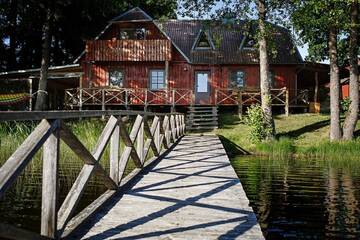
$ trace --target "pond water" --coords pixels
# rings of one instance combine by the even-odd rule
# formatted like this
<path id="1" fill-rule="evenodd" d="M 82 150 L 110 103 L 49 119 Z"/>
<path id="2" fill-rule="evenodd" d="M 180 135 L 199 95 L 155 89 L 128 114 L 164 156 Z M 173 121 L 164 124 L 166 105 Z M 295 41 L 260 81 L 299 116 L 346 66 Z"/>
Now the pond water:
<path id="1" fill-rule="evenodd" d="M 301 160 L 297 159 L 287 160 L 274 160 L 252 157 L 238 157 L 231 160 L 232 164 L 240 179 L 245 191 L 256 214 L 266 239 L 360 239 L 360 171 L 357 171 L 359 163 L 349 164 L 344 159 L 344 163 L 316 160 Z"/>
<path id="2" fill-rule="evenodd" d="M 263 231 L 267 239 L 360 239 L 360 164 L 345 161 L 338 163 L 330 163 L 329 161 L 292 159 L 288 160 L 274 160 L 252 157 L 238 157 L 232 159 L 232 163 L 243 185 L 244 189 L 257 216 Z M 33 170 L 30 175 L 28 174 L 6 193 L 4 198 L 0 200 L 1 223 L 8 223 L 37 232 L 40 231 L 41 193 L 41 173 Z M 62 201 L 83 165 L 78 165 L 75 170 L 73 165 L 62 167 L 60 173 L 60 197 Z M 79 211 L 104 192 L 106 188 L 95 178 L 90 181 L 80 203 Z"/>

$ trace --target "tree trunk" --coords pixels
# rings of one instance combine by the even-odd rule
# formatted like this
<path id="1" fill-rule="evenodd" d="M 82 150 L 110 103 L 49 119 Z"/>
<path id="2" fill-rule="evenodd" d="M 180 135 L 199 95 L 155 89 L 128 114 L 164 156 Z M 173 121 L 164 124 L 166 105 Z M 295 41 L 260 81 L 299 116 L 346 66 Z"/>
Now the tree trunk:
<path id="1" fill-rule="evenodd" d="M 350 92 L 349 94 L 351 103 L 344 123 L 343 132 L 343 140 L 352 140 L 353 136 L 356 126 L 358 120 L 359 106 L 359 85 L 358 78 L 359 80 L 358 63 L 358 51 L 359 49 L 357 44 L 358 40 L 358 22 L 359 24 L 358 17 L 358 0 L 353 0 L 351 7 L 351 24 L 349 46 L 349 53 L 350 71 L 350 75 L 349 86 Z"/>
<path id="2" fill-rule="evenodd" d="M 266 9 L 265 0 L 258 0 L 259 22 L 260 37 L 259 40 L 259 51 L 260 73 L 261 100 L 264 117 L 266 128 L 270 130 L 267 134 L 267 140 L 274 139 L 275 135 L 275 126 L 274 121 L 272 116 L 271 99 L 271 95 L 270 91 L 271 87 L 268 58 L 267 45 L 265 19 L 266 21 Z"/>
<path id="3" fill-rule="evenodd" d="M 52 12 L 50 8 L 47 9 L 46 19 L 43 28 L 43 37 L 42 56 L 40 74 L 39 84 L 38 89 L 36 102 L 35 106 L 35 110 L 38 111 L 46 110 L 47 106 L 47 81 L 49 64 L 50 54 L 50 42 L 51 38 L 50 33 L 50 29 L 52 14 Z"/>
<path id="4" fill-rule="evenodd" d="M 340 92 L 339 73 L 339 69 L 337 61 L 337 30 L 335 27 L 331 27 L 329 33 L 329 44 L 328 42 L 329 47 L 330 69 L 330 110 L 331 114 L 330 131 L 330 140 L 332 141 L 341 139 L 340 115 L 340 107 L 339 102 Z"/>

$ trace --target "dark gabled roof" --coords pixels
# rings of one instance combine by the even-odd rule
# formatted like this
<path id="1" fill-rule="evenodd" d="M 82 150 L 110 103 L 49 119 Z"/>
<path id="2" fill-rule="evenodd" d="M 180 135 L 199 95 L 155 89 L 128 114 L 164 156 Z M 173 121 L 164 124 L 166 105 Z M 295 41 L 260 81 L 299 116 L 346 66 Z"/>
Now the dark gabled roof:
<path id="1" fill-rule="evenodd" d="M 144 11 L 140 8 L 139 7 L 135 7 L 118 16 L 111 20 L 111 22 L 126 21 L 152 21 L 153 19 Z"/>
<path id="2" fill-rule="evenodd" d="M 255 25 L 245 21 L 238 21 L 235 23 L 224 23 L 220 21 L 202 20 L 168 20 L 166 21 L 154 21 L 157 26 L 170 38 L 173 43 L 190 62 L 196 64 L 258 64 L 258 49 L 240 48 L 241 43 L 247 33 L 249 33 L 249 29 L 257 29 L 249 26 Z M 274 26 L 274 37 L 277 54 L 269 60 L 271 64 L 299 64 L 303 63 L 302 58 L 297 49 L 293 44 L 290 34 L 287 30 L 278 26 Z M 206 50 L 198 50 L 192 49 L 198 35 L 201 30 L 206 30 L 210 34 L 215 46 L 215 50 L 208 49 Z"/>

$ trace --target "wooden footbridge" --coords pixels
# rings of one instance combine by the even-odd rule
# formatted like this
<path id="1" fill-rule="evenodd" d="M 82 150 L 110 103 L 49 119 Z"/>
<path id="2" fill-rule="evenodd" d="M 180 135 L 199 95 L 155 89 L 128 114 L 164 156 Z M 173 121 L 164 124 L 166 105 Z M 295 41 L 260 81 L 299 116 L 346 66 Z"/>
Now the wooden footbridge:
<path id="1" fill-rule="evenodd" d="M 185 125 L 184 116 L 180 114 L 157 114 L 146 112 L 124 111 L 91 111 L 71 112 L 35 112 L 29 113 L 9 112 L 0 115 L 0 121 L 17 120 L 41 120 L 36 128 L 0 168 L 0 199 L 32 159 L 38 150 L 43 149 L 42 193 L 41 234 L 0 223 L 0 236 L 9 239 L 192 239 L 264 239 L 261 230 L 240 182 L 231 166 L 220 140 L 215 136 L 185 135 Z M 84 161 L 84 165 L 67 196 L 60 206 L 58 196 L 58 174 L 60 139 Z M 94 150 L 90 151 L 84 146 L 67 125 L 65 119 L 103 116 L 107 116 L 108 121 L 101 134 Z M 103 182 L 108 190 L 78 214 L 74 214 L 88 181 L 93 174 L 102 175 Z M 99 163 L 109 142 L 109 153 L 110 169 L 108 173 Z M 137 168 L 125 176 L 125 169 L 131 159 Z M 131 129 L 129 123 L 133 120 Z"/>

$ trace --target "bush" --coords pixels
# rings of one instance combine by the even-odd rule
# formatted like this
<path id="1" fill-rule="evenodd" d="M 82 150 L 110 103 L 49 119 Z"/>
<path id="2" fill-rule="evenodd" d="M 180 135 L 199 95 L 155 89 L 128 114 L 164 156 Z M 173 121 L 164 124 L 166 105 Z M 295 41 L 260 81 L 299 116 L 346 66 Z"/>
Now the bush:
<path id="1" fill-rule="evenodd" d="M 343 101 L 342 99 L 340 103 L 342 111 L 345 113 L 347 113 L 350 107 L 351 101 L 349 97 L 344 98 Z"/>
<path id="2" fill-rule="evenodd" d="M 265 123 L 264 118 L 263 112 L 261 107 L 259 104 L 255 104 L 250 106 L 247 111 L 247 116 L 244 120 L 245 124 L 247 124 L 250 128 L 250 140 L 254 143 L 259 142 L 265 140 L 271 131 L 271 129 L 267 128 Z"/>

